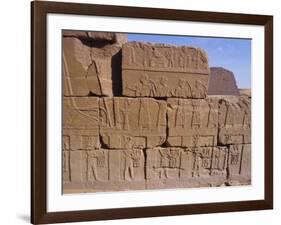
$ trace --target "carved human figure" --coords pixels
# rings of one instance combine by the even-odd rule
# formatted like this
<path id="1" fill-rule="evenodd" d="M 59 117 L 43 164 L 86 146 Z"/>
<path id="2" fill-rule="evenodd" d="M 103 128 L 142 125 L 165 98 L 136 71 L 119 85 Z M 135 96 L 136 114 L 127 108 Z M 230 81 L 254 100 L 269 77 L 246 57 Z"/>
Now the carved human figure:
<path id="1" fill-rule="evenodd" d="M 228 102 L 226 102 L 227 110 L 226 114 L 226 118 L 225 125 L 226 127 L 229 126 L 233 127 L 235 122 L 235 114 L 234 105 L 232 103 Z"/>
<path id="2" fill-rule="evenodd" d="M 183 60 L 184 58 L 184 62 L 183 66 L 185 69 L 189 69 L 191 66 L 191 58 L 190 54 L 189 50 L 190 52 L 189 48 L 184 48 L 183 51 L 184 55 Z"/>
<path id="3" fill-rule="evenodd" d="M 122 107 L 121 112 L 123 116 L 123 121 L 122 119 L 123 124 L 123 128 L 124 130 L 128 130 L 130 129 L 129 118 L 129 113 L 130 101 L 127 99 L 125 99 L 124 102 L 124 107 Z"/>
<path id="4" fill-rule="evenodd" d="M 250 119 L 251 116 L 250 111 L 247 109 L 245 109 L 243 119 L 243 126 L 246 127 L 250 127 L 251 121 L 251 117 Z"/>
<path id="5" fill-rule="evenodd" d="M 170 89 L 168 85 L 168 79 L 165 77 L 161 77 L 160 80 L 158 88 L 157 87 L 158 96 L 168 96 L 172 93 L 170 93 Z"/>
<path id="6" fill-rule="evenodd" d="M 151 56 L 149 59 L 150 59 L 150 67 L 159 67 L 166 68 L 168 66 L 168 62 L 166 58 L 156 47 L 152 47 Z"/>
<path id="7" fill-rule="evenodd" d="M 149 106 L 149 100 L 145 98 L 140 98 L 140 102 L 139 115 L 138 122 L 140 130 L 141 129 L 149 129 L 151 125 L 150 117 Z"/>
<path id="8" fill-rule="evenodd" d="M 127 49 L 129 53 L 127 58 L 129 59 L 128 61 L 128 65 L 135 65 L 136 63 L 136 56 L 134 48 L 128 45 L 127 44 Z"/>
<path id="9" fill-rule="evenodd" d="M 191 89 L 190 85 L 189 85 L 188 81 L 187 81 L 183 79 L 179 79 L 177 88 L 175 90 L 175 95 L 179 97 L 188 97 L 192 96 Z"/>
<path id="10" fill-rule="evenodd" d="M 213 168 L 217 169 L 221 169 L 220 166 L 220 152 L 218 151 L 213 151 L 212 167 Z"/>
<path id="11" fill-rule="evenodd" d="M 206 85 L 201 82 L 202 81 L 196 80 L 195 83 L 192 95 L 195 98 L 206 98 Z"/>
<path id="12" fill-rule="evenodd" d="M 167 52 L 166 50 L 165 54 L 164 52 L 167 63 L 167 67 L 169 68 L 173 68 L 174 66 L 174 51 L 173 49 L 169 49 L 171 50 Z"/>
<path id="13" fill-rule="evenodd" d="M 192 136 L 192 142 L 194 147 L 197 147 L 199 142 L 200 137 L 197 133 L 196 135 Z"/>
<path id="14" fill-rule="evenodd" d="M 166 126 L 166 106 L 165 102 L 161 101 L 159 102 L 158 103 L 159 108 L 158 113 L 157 126 L 160 130 L 163 126 Z"/>
<path id="15" fill-rule="evenodd" d="M 230 157 L 229 161 L 231 165 L 237 165 L 239 162 L 239 155 L 240 157 L 238 146 L 234 146 L 236 145 L 232 146 L 232 150 L 230 152 Z"/>
<path id="16" fill-rule="evenodd" d="M 137 150 L 130 150 L 128 151 L 123 151 L 123 152 L 125 156 L 125 162 L 124 175 L 124 179 L 129 181 L 134 179 L 135 177 L 134 172 L 134 168 L 139 167 L 140 167 L 140 165 L 141 151 Z"/>
<path id="17" fill-rule="evenodd" d="M 251 123 L 251 117 L 250 106 L 249 101 L 248 101 L 245 99 L 240 99 L 240 102 L 239 103 L 241 107 L 243 110 L 243 120 L 242 122 L 243 126 L 249 128 Z"/>
<path id="18" fill-rule="evenodd" d="M 177 127 L 184 127 L 186 123 L 186 113 L 184 101 L 182 99 L 178 99 L 178 106 L 176 110 L 176 114 L 175 125 Z"/>
<path id="19" fill-rule="evenodd" d="M 199 103 L 195 101 L 193 101 L 192 104 L 193 108 L 192 119 L 192 127 L 195 128 L 200 128 L 201 124 L 201 121 L 199 107 Z"/>
<path id="20" fill-rule="evenodd" d="M 169 166 L 169 156 L 168 151 L 163 149 L 164 150 L 159 150 L 160 156 L 160 169 L 159 173 L 160 171 L 159 177 L 160 179 L 164 178 L 167 179 L 168 177 L 168 173 L 167 169 Z"/>
<path id="21" fill-rule="evenodd" d="M 138 84 L 137 84 L 135 88 L 135 92 L 136 96 L 155 96 L 156 94 L 156 86 L 155 82 L 150 79 L 149 79 L 147 74 L 143 74 L 140 78 L 140 80 Z M 126 88 L 128 88 L 127 86 Z"/>
<path id="22" fill-rule="evenodd" d="M 171 148 L 168 154 L 169 162 L 169 167 L 172 168 L 178 168 L 178 163 L 180 155 L 180 151 L 179 153 L 178 149 Z"/>
<path id="23" fill-rule="evenodd" d="M 88 152 L 87 157 L 87 177 L 89 181 L 92 180 L 96 180 L 96 181 L 100 180 L 98 176 L 98 169 L 100 168 L 104 168 L 105 166 L 105 156 L 103 151 L 91 151 L 93 152 Z"/>
<path id="24" fill-rule="evenodd" d="M 202 170 L 201 172 L 202 168 L 202 162 L 201 153 L 200 155 L 199 149 L 195 148 L 194 149 L 194 153 L 193 151 L 194 157 L 194 161 L 192 175 L 194 177 L 200 177 Z"/>
<path id="25" fill-rule="evenodd" d="M 210 128 L 214 128 L 217 127 L 218 119 L 218 114 L 216 110 L 216 103 L 212 102 L 207 103 L 209 104 L 209 111 L 208 118 L 208 122 L 207 126 Z"/>

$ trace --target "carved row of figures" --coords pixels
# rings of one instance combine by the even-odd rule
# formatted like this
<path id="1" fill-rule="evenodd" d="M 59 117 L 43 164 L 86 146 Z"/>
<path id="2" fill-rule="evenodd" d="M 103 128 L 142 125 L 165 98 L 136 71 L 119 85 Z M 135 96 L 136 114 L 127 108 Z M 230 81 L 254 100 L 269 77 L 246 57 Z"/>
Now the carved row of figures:
<path id="1" fill-rule="evenodd" d="M 174 69 L 175 70 L 180 69 L 184 70 L 193 69 L 199 70 L 197 69 L 208 70 L 208 60 L 206 54 L 200 49 L 185 47 L 178 48 L 176 47 L 162 46 L 158 46 L 146 44 L 132 43 L 127 43 L 123 48 L 123 55 L 125 59 L 122 66 L 132 66 L 146 68 L 148 68 Z"/>
<path id="2" fill-rule="evenodd" d="M 241 97 L 239 99 L 235 101 L 224 99 L 221 100 L 219 106 L 219 127 L 221 128 L 225 128 L 234 127 L 238 125 L 241 125 L 246 128 L 250 128 L 251 124 L 251 101 L 249 98 Z"/>
<path id="3" fill-rule="evenodd" d="M 234 175 L 238 175 L 248 174 L 250 171 L 246 171 L 250 163 L 250 157 L 246 157 L 250 155 L 250 145 L 232 145 L 228 147 L 211 147 L 189 148 L 159 148 L 143 150 L 124 150 L 120 151 L 110 150 L 99 150 L 82 152 L 85 156 L 83 161 L 75 161 L 75 159 L 70 159 L 71 153 L 64 151 L 64 182 L 75 182 L 75 178 L 72 179 L 72 169 L 85 168 L 84 170 L 79 171 L 80 176 L 84 172 L 84 180 L 80 178 L 80 182 L 106 181 L 110 180 L 125 181 L 144 180 L 181 179 L 210 176 L 227 176 L 227 169 Z M 82 166 L 77 164 L 83 164 Z"/>
<path id="4" fill-rule="evenodd" d="M 166 127 L 168 126 L 169 130 L 174 129 L 180 129 L 187 132 L 191 129 L 219 128 L 230 129 L 238 127 L 249 130 L 251 123 L 251 103 L 249 99 L 242 97 L 235 101 L 230 99 L 210 98 L 205 100 L 187 99 L 178 99 L 170 98 L 166 101 L 147 98 L 98 98 L 94 97 L 85 99 L 83 103 L 79 98 L 71 98 L 71 100 L 64 102 L 68 103 L 64 108 L 64 128 L 71 129 L 95 129 L 97 135 L 102 134 L 106 131 L 118 131 L 120 135 L 125 133 L 132 132 L 131 135 L 141 136 L 146 131 L 145 135 L 162 136 L 166 134 Z M 87 134 L 83 141 L 87 146 Z M 89 104 L 95 102 L 91 105 Z"/>
<path id="5" fill-rule="evenodd" d="M 146 98 L 135 99 L 123 98 L 102 98 L 100 105 L 100 120 L 102 128 L 114 128 L 124 130 L 131 130 L 135 128 L 142 130 L 147 130 L 155 128 L 165 128 L 166 124 L 166 107 L 167 105 L 165 101 L 157 101 L 152 99 Z"/>
<path id="6" fill-rule="evenodd" d="M 133 92 L 133 96 L 148 97 L 172 97 L 174 96 L 182 98 L 206 98 L 207 89 L 206 85 L 202 81 L 198 80 L 193 81 L 192 86 L 190 85 L 190 81 L 186 79 L 180 78 L 177 83 L 175 87 L 170 87 L 172 86 L 169 82 L 168 78 L 164 76 L 157 80 L 150 79 L 147 74 L 143 74 L 139 79 L 138 83 L 134 86 L 126 84 L 124 85 L 124 89 L 127 91 Z"/>
<path id="7" fill-rule="evenodd" d="M 187 100 L 181 99 L 173 100 L 167 101 L 170 106 L 170 112 L 168 112 L 169 124 L 169 128 L 175 128 L 180 127 L 185 129 L 194 128 L 216 128 L 218 123 L 218 104 L 217 100 L 207 100 L 209 101 L 201 100 Z"/>

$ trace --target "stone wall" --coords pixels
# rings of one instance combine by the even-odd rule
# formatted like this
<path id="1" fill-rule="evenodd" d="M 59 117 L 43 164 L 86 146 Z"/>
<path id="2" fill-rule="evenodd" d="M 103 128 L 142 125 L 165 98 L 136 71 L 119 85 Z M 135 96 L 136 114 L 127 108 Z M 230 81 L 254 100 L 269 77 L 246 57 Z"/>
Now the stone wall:
<path id="1" fill-rule="evenodd" d="M 63 193 L 134 190 L 169 188 L 201 187 L 243 185 L 251 183 L 251 99 L 247 96 L 207 96 L 207 90 L 210 72 L 207 55 L 203 50 L 191 47 L 179 47 L 170 45 L 132 42 L 127 42 L 124 34 L 64 31 L 63 36 L 63 69 L 64 87 L 63 110 Z"/>

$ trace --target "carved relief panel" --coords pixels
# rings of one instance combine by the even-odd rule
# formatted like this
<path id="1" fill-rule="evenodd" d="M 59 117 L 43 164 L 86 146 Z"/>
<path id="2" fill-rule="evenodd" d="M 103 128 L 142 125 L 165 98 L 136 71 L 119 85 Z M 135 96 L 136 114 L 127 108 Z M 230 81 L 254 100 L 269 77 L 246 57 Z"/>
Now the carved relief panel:
<path id="1" fill-rule="evenodd" d="M 168 108 L 168 137 L 167 141 L 170 146 L 194 147 L 203 146 L 215 146 L 217 142 L 216 138 L 218 130 L 218 99 L 215 98 L 203 100 L 177 99 L 171 99 L 173 98 L 167 100 Z"/>
<path id="2" fill-rule="evenodd" d="M 63 102 L 64 106 L 63 111 L 63 149 L 80 150 L 88 150 L 97 149 L 100 147 L 99 134 L 99 98 L 93 97 L 65 97 Z"/>
<path id="3" fill-rule="evenodd" d="M 122 53 L 122 71 L 123 95 L 128 96 L 161 97 L 199 98 L 206 98 L 209 71 L 207 55 L 203 50 L 190 47 L 180 47 L 157 44 L 148 44 L 133 42 L 128 42 L 123 46 Z"/>
<path id="4" fill-rule="evenodd" d="M 236 144 L 251 143 L 251 102 L 249 98 L 245 97 L 241 97 L 237 98 L 233 97 L 225 97 L 220 101 L 219 108 L 219 143 L 224 144 L 222 145 L 229 144 Z"/>
<path id="5" fill-rule="evenodd" d="M 122 149 L 141 149 L 147 147 L 153 147 L 161 144 L 165 141 L 166 133 L 166 102 L 164 101 L 145 98 L 136 99 L 130 98 L 123 98 L 116 97 L 112 98 L 101 98 L 100 103 L 100 119 L 101 133 L 103 144 L 109 148 Z"/>

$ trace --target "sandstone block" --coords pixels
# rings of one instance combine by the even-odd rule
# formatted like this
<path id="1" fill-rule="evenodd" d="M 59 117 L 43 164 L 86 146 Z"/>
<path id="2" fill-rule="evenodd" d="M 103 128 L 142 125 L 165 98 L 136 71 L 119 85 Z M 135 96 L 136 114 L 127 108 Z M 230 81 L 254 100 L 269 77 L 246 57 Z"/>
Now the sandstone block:
<path id="1" fill-rule="evenodd" d="M 146 174 L 147 186 L 150 188 L 164 188 L 187 187 L 206 186 L 204 185 L 218 186 L 227 181 L 227 169 L 228 151 L 227 147 L 202 147 L 182 148 L 172 147 L 164 148 L 159 147 L 146 150 Z"/>
<path id="2" fill-rule="evenodd" d="M 229 148 L 228 168 L 229 172 L 229 181 L 232 182 L 239 181 L 242 183 L 248 183 L 248 185 L 251 181 L 251 144 L 247 144 L 243 145 L 244 144 L 240 144 L 236 145 L 230 145 Z"/>
<path id="3" fill-rule="evenodd" d="M 251 100 L 247 97 L 225 97 L 220 100 L 219 109 L 219 136 L 218 141 L 221 145 L 251 143 Z"/>
<path id="4" fill-rule="evenodd" d="M 79 192 L 96 191 L 106 191 L 136 189 L 144 189 L 144 182 L 145 178 L 144 171 L 144 166 L 145 158 L 142 150 L 123 150 L 119 151 L 104 149 L 98 149 L 100 150 L 82 151 L 67 151 L 68 154 L 64 154 L 64 183 L 65 187 L 64 192 L 67 193 Z"/>
<path id="5" fill-rule="evenodd" d="M 97 149 L 100 147 L 99 136 L 99 98 L 95 97 L 64 97 L 63 120 L 63 150 L 82 150 Z"/>
<path id="6" fill-rule="evenodd" d="M 122 73 L 123 95 L 136 97 L 140 96 L 151 97 L 168 97 L 191 98 L 206 98 L 207 88 L 209 73 L 208 61 L 206 53 L 201 49 L 189 47 L 178 47 L 170 45 L 132 42 L 127 42 L 122 49 Z"/>
<path id="7" fill-rule="evenodd" d="M 212 146 L 217 146 L 218 122 L 218 98 L 209 98 L 205 100 L 201 99 L 192 99 L 176 99 L 172 98 L 167 100 L 168 108 L 168 136 L 167 141 L 170 146 L 187 147 Z"/>
<path id="8" fill-rule="evenodd" d="M 209 80 L 208 91 L 208 95 L 232 95 L 239 96 L 239 90 L 238 90 L 234 74 L 230 71 L 224 68 L 220 67 L 211 67 L 211 72 Z"/>
<path id="9" fill-rule="evenodd" d="M 108 148 L 113 149 L 141 149 L 149 147 L 154 147 L 163 143 L 164 143 L 166 136 L 166 114 L 167 106 L 165 101 L 158 100 L 147 98 L 139 98 L 141 99 L 131 98 L 114 97 L 112 98 L 100 98 L 100 132 L 103 144 Z"/>
<path id="10" fill-rule="evenodd" d="M 120 82 L 121 72 L 121 46 L 117 44 L 96 45 L 92 46 L 77 38 L 69 37 L 65 37 L 63 40 L 63 63 L 64 85 L 64 96 L 86 96 L 90 95 L 109 96 L 113 96 L 113 91 L 117 92 L 121 92 L 119 86 L 121 86 Z M 112 89 L 115 82 L 116 90 Z"/>

